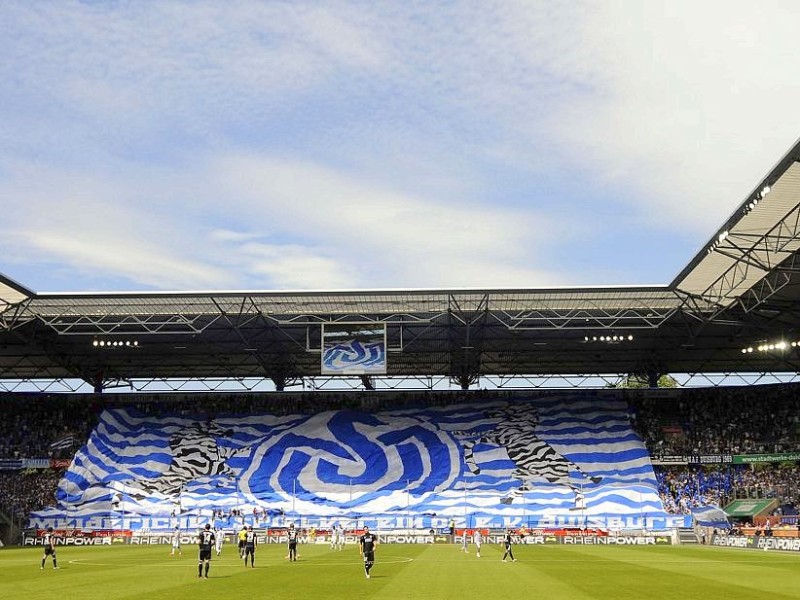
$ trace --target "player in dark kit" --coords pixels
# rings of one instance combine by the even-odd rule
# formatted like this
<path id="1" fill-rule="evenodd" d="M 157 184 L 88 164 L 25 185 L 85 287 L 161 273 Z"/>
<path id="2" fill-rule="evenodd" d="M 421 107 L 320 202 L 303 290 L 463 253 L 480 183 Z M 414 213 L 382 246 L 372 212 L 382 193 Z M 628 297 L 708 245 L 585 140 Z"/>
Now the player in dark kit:
<path id="1" fill-rule="evenodd" d="M 512 536 L 511 531 L 507 529 L 505 533 L 504 540 L 505 550 L 504 554 L 502 558 L 502 562 L 506 562 L 507 555 L 513 562 L 517 562 L 513 555 L 512 548 Z"/>
<path id="2" fill-rule="evenodd" d="M 366 578 L 370 579 L 370 571 L 374 563 L 375 548 L 378 544 L 378 539 L 376 535 L 369 532 L 369 528 L 365 526 L 363 535 L 359 539 L 359 544 L 361 556 L 363 557 Z"/>
<path id="3" fill-rule="evenodd" d="M 210 524 L 206 524 L 204 529 L 199 532 L 199 551 L 198 578 L 204 577 L 208 579 L 208 574 L 210 565 L 211 555 L 215 542 L 215 535 L 211 528 Z M 203 567 L 205 564 L 205 571 L 203 575 Z"/>
<path id="4" fill-rule="evenodd" d="M 47 556 L 52 556 L 53 568 L 58 569 L 57 563 L 55 541 L 55 536 L 53 532 L 53 527 L 48 527 L 43 537 L 43 541 L 44 553 L 42 557 L 40 569 L 44 569 Z"/>
<path id="5" fill-rule="evenodd" d="M 288 549 L 289 553 L 287 557 L 289 561 L 297 561 L 297 553 L 298 531 L 295 529 L 294 524 L 290 524 L 288 532 Z"/>
<path id="6" fill-rule="evenodd" d="M 252 526 L 248 526 L 247 529 L 244 542 L 244 565 L 247 566 L 247 559 L 250 555 L 250 564 L 254 569 L 254 556 L 257 543 L 257 538 L 256 534 L 253 530 Z"/>

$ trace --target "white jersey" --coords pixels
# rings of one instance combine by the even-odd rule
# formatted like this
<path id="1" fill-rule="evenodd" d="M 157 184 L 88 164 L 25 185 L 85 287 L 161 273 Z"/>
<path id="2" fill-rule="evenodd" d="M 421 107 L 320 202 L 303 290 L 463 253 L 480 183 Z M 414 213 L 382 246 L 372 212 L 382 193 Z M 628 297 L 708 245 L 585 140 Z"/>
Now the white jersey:
<path id="1" fill-rule="evenodd" d="M 218 551 L 222 548 L 224 541 L 224 532 L 220 530 L 215 530 L 215 542 L 216 548 Z"/>
<path id="2" fill-rule="evenodd" d="M 172 533 L 171 543 L 172 541 L 172 547 L 175 548 L 180 548 L 180 531 L 176 530 Z"/>
<path id="3" fill-rule="evenodd" d="M 475 531 L 473 534 L 473 543 L 479 548 L 481 547 L 482 541 L 482 535 L 480 531 Z"/>
<path id="4" fill-rule="evenodd" d="M 341 526 L 333 526 L 331 533 L 331 548 L 338 548 L 342 546 L 343 540 L 343 532 Z"/>

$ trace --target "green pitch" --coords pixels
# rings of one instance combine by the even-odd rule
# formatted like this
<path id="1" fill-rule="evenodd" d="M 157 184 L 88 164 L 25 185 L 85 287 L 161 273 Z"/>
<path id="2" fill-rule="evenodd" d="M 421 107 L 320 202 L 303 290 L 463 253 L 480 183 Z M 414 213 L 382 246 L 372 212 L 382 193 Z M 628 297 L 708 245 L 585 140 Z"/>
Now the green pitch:
<path id="1" fill-rule="evenodd" d="M 59 570 L 54 570 L 49 559 L 44 570 L 40 570 L 41 548 L 0 549 L 0 599 L 29 599 L 117 599 L 170 600 L 212 598 L 245 600 L 259 598 L 300 600 L 372 598 L 379 599 L 483 600 L 502 599 L 641 599 L 648 598 L 728 600 L 800 598 L 800 554 L 702 547 L 634 547 L 514 546 L 517 562 L 501 563 L 502 547 L 484 545 L 481 558 L 476 558 L 473 547 L 464 555 L 459 546 L 383 545 L 378 547 L 371 579 L 367 580 L 355 546 L 332 552 L 326 545 L 300 545 L 298 562 L 287 563 L 283 546 L 263 545 L 258 548 L 255 569 L 245 568 L 231 545 L 225 547 L 221 557 L 213 557 L 209 579 L 197 579 L 197 552 L 195 547 L 184 547 L 182 557 L 171 557 L 168 546 L 58 547 Z"/>

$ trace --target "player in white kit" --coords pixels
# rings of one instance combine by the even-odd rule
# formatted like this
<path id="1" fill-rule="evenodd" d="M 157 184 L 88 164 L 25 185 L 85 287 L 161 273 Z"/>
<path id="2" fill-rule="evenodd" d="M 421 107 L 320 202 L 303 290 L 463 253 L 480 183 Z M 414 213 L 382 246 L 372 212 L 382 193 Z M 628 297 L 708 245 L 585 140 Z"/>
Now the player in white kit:
<path id="1" fill-rule="evenodd" d="M 337 542 L 338 536 L 338 525 L 334 524 L 331 528 L 330 537 L 330 550 L 335 550 Z"/>
<path id="2" fill-rule="evenodd" d="M 476 546 L 476 555 L 479 559 L 481 557 L 480 550 L 481 552 L 482 539 L 482 535 L 481 530 L 475 529 L 472 537 L 474 545 Z"/>
<path id="3" fill-rule="evenodd" d="M 342 526 L 338 524 L 333 526 L 331 533 L 331 550 L 342 550 L 344 543 L 344 532 Z"/>
<path id="4" fill-rule="evenodd" d="M 172 534 L 171 539 L 171 544 L 172 548 L 171 552 L 171 556 L 173 556 L 177 553 L 180 557 L 182 554 L 180 536 L 180 530 L 178 526 L 176 526 Z"/>
<path id="5" fill-rule="evenodd" d="M 224 541 L 225 536 L 223 531 L 221 529 L 215 528 L 215 543 L 216 555 L 219 556 L 221 555 L 222 548 Z"/>

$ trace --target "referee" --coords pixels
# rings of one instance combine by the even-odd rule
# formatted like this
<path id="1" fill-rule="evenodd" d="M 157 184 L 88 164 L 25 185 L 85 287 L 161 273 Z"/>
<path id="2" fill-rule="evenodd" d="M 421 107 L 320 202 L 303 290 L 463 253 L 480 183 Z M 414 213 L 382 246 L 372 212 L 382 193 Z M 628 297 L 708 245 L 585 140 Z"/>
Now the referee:
<path id="1" fill-rule="evenodd" d="M 243 524 L 242 528 L 237 535 L 238 541 L 238 548 L 240 559 L 244 557 L 245 546 L 245 542 L 247 535 L 247 529 Z"/>

